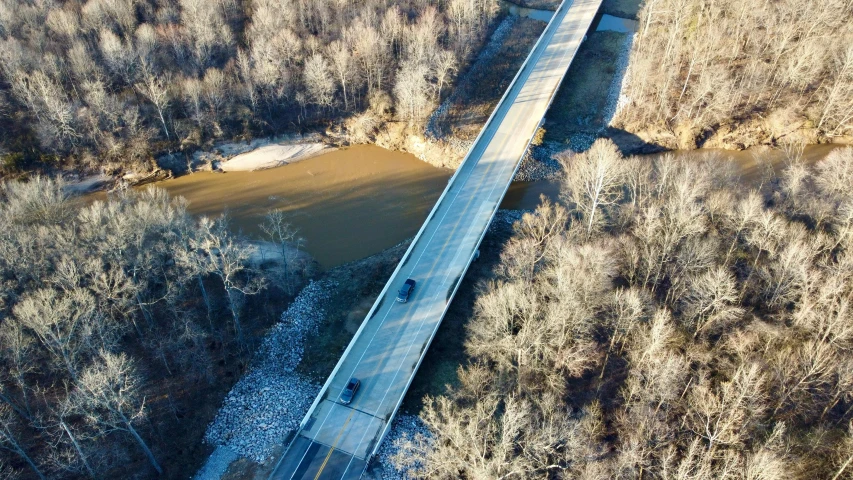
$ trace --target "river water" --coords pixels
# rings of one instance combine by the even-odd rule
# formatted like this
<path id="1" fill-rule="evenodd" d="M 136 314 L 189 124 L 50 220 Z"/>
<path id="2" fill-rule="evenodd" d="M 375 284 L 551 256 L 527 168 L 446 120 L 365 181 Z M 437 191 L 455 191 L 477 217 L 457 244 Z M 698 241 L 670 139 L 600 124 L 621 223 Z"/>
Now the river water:
<path id="1" fill-rule="evenodd" d="M 261 171 L 220 173 L 200 172 L 155 184 L 175 196 L 184 196 L 189 202 L 188 212 L 195 215 L 217 216 L 227 210 L 231 225 L 252 238 L 263 239 L 259 225 L 269 210 L 282 209 L 290 215 L 290 221 L 305 240 L 305 248 L 325 269 L 379 252 L 415 235 L 452 174 L 449 170 L 435 168 L 411 155 L 387 150 L 374 146 L 359 145 L 335 151 L 285 166 Z"/>
<path id="2" fill-rule="evenodd" d="M 182 196 L 189 200 L 189 212 L 195 215 L 217 216 L 227 210 L 232 225 L 251 238 L 263 239 L 259 226 L 268 210 L 279 208 L 290 214 L 290 220 L 305 240 L 305 248 L 325 269 L 377 253 L 415 235 L 453 172 L 431 166 L 409 154 L 390 151 L 374 146 L 359 145 L 343 149 L 281 167 L 262 171 L 220 173 L 200 172 L 155 184 L 175 196 Z M 513 182 L 501 206 L 508 209 L 533 209 L 538 205 L 540 194 L 557 201 L 560 187 L 559 181 Z M 740 152 L 707 150 L 700 154 L 720 154 L 721 159 L 732 158 L 742 173 L 743 184 L 751 186 L 758 185 L 762 176 L 753 151 Z M 815 145 L 806 148 L 803 158 L 806 163 L 815 163 L 839 145 Z M 784 155 L 778 149 L 765 152 L 763 164 L 778 170 L 784 166 Z M 674 156 L 696 155 L 698 153 L 675 151 Z"/>

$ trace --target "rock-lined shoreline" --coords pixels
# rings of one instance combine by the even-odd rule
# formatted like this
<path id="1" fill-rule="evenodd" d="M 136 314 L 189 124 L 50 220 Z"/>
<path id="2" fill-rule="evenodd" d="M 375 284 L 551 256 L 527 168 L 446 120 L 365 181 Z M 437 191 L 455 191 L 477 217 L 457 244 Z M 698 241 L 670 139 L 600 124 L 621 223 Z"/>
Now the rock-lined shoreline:
<path id="1" fill-rule="evenodd" d="M 306 338 L 316 333 L 325 316 L 324 307 L 336 285 L 332 282 L 322 280 L 310 282 L 282 315 L 280 322 L 270 329 L 254 359 L 249 372 L 236 384 L 225 398 L 222 407 L 206 432 L 205 441 L 210 444 L 228 447 L 239 455 L 261 463 L 270 457 L 274 447 L 283 443 L 287 435 L 296 429 L 321 387 L 295 371 L 303 356 Z"/>
<path id="2" fill-rule="evenodd" d="M 382 480 L 405 480 L 413 477 L 410 473 L 412 469 L 417 469 L 420 465 L 416 464 L 409 467 L 401 467 L 395 464 L 394 457 L 399 454 L 405 454 L 411 446 L 413 441 L 422 441 L 427 444 L 431 443 L 433 436 L 426 424 L 416 415 L 401 414 L 396 417 L 391 429 L 378 450 L 375 460 L 377 464 L 372 467 Z"/>

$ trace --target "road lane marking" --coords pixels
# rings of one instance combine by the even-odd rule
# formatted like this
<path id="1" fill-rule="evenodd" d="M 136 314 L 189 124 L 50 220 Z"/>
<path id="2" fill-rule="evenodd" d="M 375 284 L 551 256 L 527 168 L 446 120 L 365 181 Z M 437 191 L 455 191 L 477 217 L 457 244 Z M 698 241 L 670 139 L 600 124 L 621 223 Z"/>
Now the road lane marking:
<path id="1" fill-rule="evenodd" d="M 416 262 L 410 271 L 410 274 L 416 268 L 425 252 L 430 245 L 433 239 L 443 225 L 444 220 L 461 192 L 463 191 L 464 187 L 470 179 L 474 173 L 477 165 L 475 165 L 471 170 L 463 183 L 460 187 L 456 192 L 453 199 L 439 222 L 430 238 L 425 245 L 424 249 Z M 369 348 L 375 338 L 377 333 L 381 330 L 388 316 L 393 309 L 396 302 L 390 304 L 377 329 L 372 336 L 370 341 L 354 367 L 351 372 L 350 377 L 354 374 L 363 359 Z M 313 443 L 317 436 L 320 432 L 328 419 L 334 406 L 333 405 L 318 428 L 311 440 Z M 307 454 L 307 448 L 306 451 L 302 458 L 301 458 L 296 470 L 298 470 L 299 465 L 303 462 L 305 457 Z M 444 251 L 443 250 L 449 240 L 453 236 L 451 235 L 445 243 L 440 251 Z M 407 314 L 410 312 L 414 305 L 410 305 L 407 310 Z M 494 163 L 488 167 L 487 175 L 491 169 L 494 165 Z M 438 262 L 434 262 L 433 269 L 428 273 L 431 274 Z M 474 197 L 472 196 L 468 204 L 468 206 Z M 372 418 L 368 427 L 372 426 Z M 482 153 L 480 159 L 482 159 Z M 477 163 L 479 165 L 479 159 Z M 342 428 L 341 432 L 342 434 L 343 430 Z M 291 476 L 291 480 L 292 480 L 293 476 Z M 295 475 L 295 470 L 293 475 Z M 492 138 L 494 138 L 494 134 Z M 387 396 L 387 389 L 386 394 Z M 458 221 L 457 224 L 458 227 Z M 381 402 L 380 405 L 381 408 Z"/>
<path id="2" fill-rule="evenodd" d="M 546 80 L 544 72 L 540 75 L 537 71 L 537 67 L 548 71 L 553 70 L 553 67 L 549 68 L 555 61 L 555 55 L 550 53 L 548 47 L 556 48 L 551 43 L 557 35 L 558 31 L 561 31 L 559 26 L 550 32 L 550 34 L 545 48 L 537 55 L 536 60 L 531 68 L 525 76 L 524 84 L 527 88 L 522 87 L 522 88 L 518 90 L 512 103 L 508 107 L 503 114 L 503 118 L 500 119 L 501 124 L 498 124 L 491 133 L 491 137 L 487 143 L 484 143 L 482 148 L 478 148 L 480 151 L 477 162 L 473 165 L 464 181 L 459 183 L 461 184 L 447 208 L 447 209 L 442 216 L 429 239 L 424 246 L 423 249 L 415 263 L 410 270 L 410 274 L 414 272 L 419 265 L 421 260 L 426 252 L 431 249 L 433 239 L 445 226 L 445 221 L 447 216 L 461 193 L 468 185 L 474 175 L 478 172 L 477 168 L 483 159 L 493 156 L 498 156 L 504 149 L 507 141 L 502 142 L 501 148 L 496 151 L 493 155 L 486 155 L 493 152 L 493 144 L 495 137 L 502 132 L 501 125 L 504 122 L 509 118 L 516 117 L 516 122 L 519 117 L 518 115 L 511 115 L 514 106 L 520 106 L 519 97 L 527 90 L 533 88 L 534 85 L 529 84 L 528 82 L 532 81 L 537 84 L 541 84 Z M 431 276 L 438 264 L 449 242 L 453 237 L 462 219 L 462 215 L 460 217 L 456 222 L 450 235 L 439 250 L 432 268 L 428 274 Z M 391 311 L 394 304 L 388 307 L 388 309 L 384 316 L 367 347 L 357 362 L 353 370 L 353 374 L 358 369 L 366 353 L 377 334 L 384 326 L 386 320 Z M 441 289 L 446 283 L 447 279 L 450 275 L 450 270 L 448 270 L 441 284 L 429 304 L 434 304 L 434 299 L 441 293 Z M 476 189 L 475 193 L 468 202 L 465 208 L 459 214 L 463 214 L 467 210 L 472 200 L 478 196 L 479 191 L 486 186 L 481 183 Z M 391 388 L 402 365 L 402 362 L 397 371 L 394 378 L 389 386 L 389 390 L 386 390 L 385 395 L 380 402 L 379 410 L 381 408 Z M 415 334 L 413 341 L 419 334 L 423 326 L 429 318 L 429 315 L 425 315 L 421 321 L 418 330 Z M 331 409 L 330 409 L 314 436 L 315 439 L 331 414 Z M 487 169 L 486 176 L 494 168 L 496 163 L 507 163 L 494 159 Z M 563 33 L 558 37 L 561 41 L 566 36 L 573 37 L 572 32 L 570 30 L 567 34 Z M 556 64 L 562 63 L 569 51 L 562 54 Z M 462 249 L 458 249 L 456 254 L 451 262 L 451 266 L 456 261 Z M 487 197 L 491 197 L 493 194 L 497 184 L 493 184 Z M 535 105 L 530 105 L 531 108 L 525 109 L 522 112 L 535 109 Z M 405 336 L 407 328 L 403 328 L 400 333 Z M 476 215 L 479 216 L 482 211 L 482 206 Z M 569 25 L 565 28 L 571 27 L 571 24 L 561 24 L 560 26 Z M 407 315 L 412 310 L 412 306 L 406 312 Z M 567 12 L 560 21 L 564 22 Z M 538 63 L 544 60 L 544 64 L 540 66 Z M 367 432 L 362 435 L 362 441 Z M 510 164 L 512 165 L 516 165 L 517 161 Z M 504 165 L 501 165 L 501 170 L 503 170 Z M 343 432 L 339 432 L 339 438 L 342 433 Z M 352 462 L 353 458 L 351 458 L 350 465 Z M 405 357 L 404 355 L 403 361 L 405 361 Z M 575 43 L 573 42 L 565 42 L 568 43 Z M 337 439 L 335 443 L 336 445 L 338 440 Z M 300 464 L 303 462 L 300 459 Z M 359 445 L 360 447 L 361 442 L 360 440 Z M 537 75 L 533 75 L 535 72 Z M 409 347 L 407 354 L 410 349 Z M 344 476 L 346 473 L 345 469 Z M 544 54 L 549 53 L 549 55 Z M 418 302 L 419 304 L 423 302 Z M 334 450 L 332 449 L 330 453 Z M 349 463 L 347 468 L 349 468 Z"/>
<path id="3" fill-rule="evenodd" d="M 313 480 L 318 480 L 329 460 L 346 428 L 355 412 L 356 410 L 352 409 L 343 426 L 335 439 L 334 443 L 331 445 L 328 453 Z"/>
<path id="4" fill-rule="evenodd" d="M 441 255 L 446 249 L 448 243 L 454 236 L 456 231 L 464 218 L 464 212 L 468 210 L 471 204 L 479 195 L 480 190 L 487 187 L 488 183 L 481 181 L 460 213 L 459 217 L 453 225 L 453 228 L 439 251 L 427 276 L 431 275 L 440 263 Z M 398 374 L 406 360 L 415 340 L 418 336 L 424 325 L 429 318 L 433 308 L 430 311 L 423 315 L 417 331 L 412 338 L 406 352 L 402 357 L 394 376 L 388 386 L 375 413 L 379 414 L 386 397 L 391 390 Z M 358 450 L 363 442 L 365 436 L 372 426 L 373 420 L 378 417 L 372 414 L 370 422 L 361 437 L 341 477 L 344 478 L 352 463 Z M 435 299 L 440 295 L 450 273 L 450 269 L 448 269 L 441 284 L 439 285 L 430 301 L 427 305 L 435 305 Z M 487 166 L 482 178 L 487 181 L 489 173 L 499 164 L 502 168 L 506 167 L 505 162 L 495 159 Z M 501 152 L 509 141 L 510 136 L 505 136 L 498 151 Z M 451 268 L 463 249 L 458 248 L 454 257 L 450 263 Z M 452 206 L 452 202 L 441 221 L 439 227 L 443 225 L 444 219 Z M 466 179 L 466 183 L 475 172 L 476 168 L 473 168 Z M 492 187 L 487 197 L 490 196 L 497 184 L 491 181 Z M 484 201 L 477 213 L 474 217 L 478 216 L 487 202 Z M 427 244 L 429 245 L 437 232 L 438 232 L 438 226 Z M 486 152 L 485 148 L 478 161 L 483 159 Z M 426 246 L 423 253 L 422 252 L 415 266 L 419 263 L 420 259 L 426 251 Z M 490 142 L 497 136 L 497 128 Z M 465 236 L 470 233 L 470 229 L 474 227 L 473 222 Z M 454 203 L 458 196 L 459 191 L 454 198 Z M 515 165 L 514 161 L 509 165 Z"/>

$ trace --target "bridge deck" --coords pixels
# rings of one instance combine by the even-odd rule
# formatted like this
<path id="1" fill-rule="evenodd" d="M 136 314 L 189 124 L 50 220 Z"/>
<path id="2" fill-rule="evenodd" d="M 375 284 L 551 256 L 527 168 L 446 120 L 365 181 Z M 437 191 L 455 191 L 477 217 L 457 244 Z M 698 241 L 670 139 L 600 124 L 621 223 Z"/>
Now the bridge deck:
<path id="1" fill-rule="evenodd" d="M 270 479 L 341 479 L 358 478 L 383 437 L 446 311 L 447 307 L 512 179 L 520 161 L 590 25 L 602 0 L 565 0 L 557 12 L 440 199 L 339 362 L 305 419 L 301 427 Z M 360 378 L 362 386 L 351 405 L 340 404 L 338 397 L 350 377 Z M 416 279 L 417 286 L 408 303 L 396 303 L 396 291 L 407 277 Z"/>

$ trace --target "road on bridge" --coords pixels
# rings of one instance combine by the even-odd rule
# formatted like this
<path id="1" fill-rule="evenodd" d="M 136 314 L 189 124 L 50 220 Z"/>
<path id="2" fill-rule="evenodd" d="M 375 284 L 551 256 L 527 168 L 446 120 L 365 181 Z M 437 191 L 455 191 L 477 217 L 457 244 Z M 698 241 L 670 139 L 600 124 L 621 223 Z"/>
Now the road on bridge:
<path id="1" fill-rule="evenodd" d="M 355 479 L 360 477 L 385 434 L 471 260 L 518 167 L 520 160 L 537 129 L 596 13 L 602 0 L 565 0 L 557 11 L 464 161 L 452 179 L 337 365 L 270 478 L 277 480 L 306 479 Z M 351 404 L 345 406 L 338 399 L 350 377 L 361 379 L 361 387 Z M 407 303 L 395 302 L 396 292 L 407 278 L 416 279 L 417 287 Z"/>

